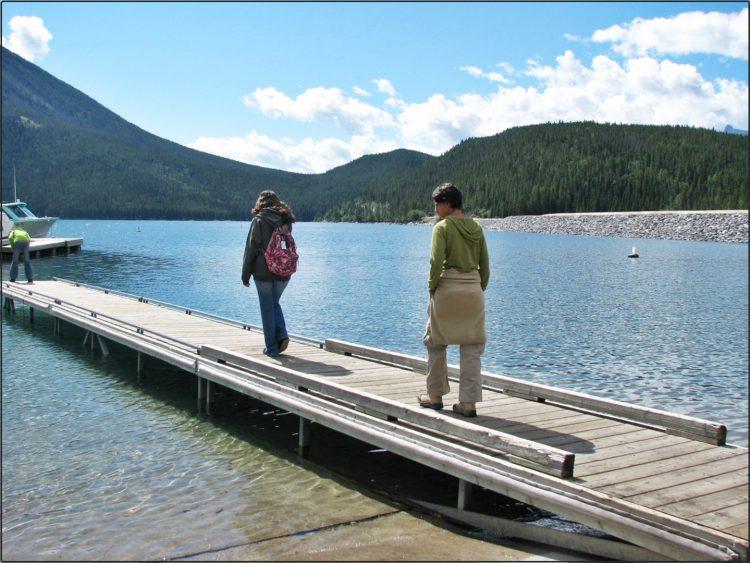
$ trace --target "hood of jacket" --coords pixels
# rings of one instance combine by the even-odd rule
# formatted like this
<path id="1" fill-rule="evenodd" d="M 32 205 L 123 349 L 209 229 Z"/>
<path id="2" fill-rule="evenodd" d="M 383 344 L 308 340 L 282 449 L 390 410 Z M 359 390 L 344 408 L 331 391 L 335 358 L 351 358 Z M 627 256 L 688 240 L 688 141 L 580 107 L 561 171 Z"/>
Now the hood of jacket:
<path id="1" fill-rule="evenodd" d="M 454 228 L 469 244 L 476 244 L 482 239 L 482 228 L 473 218 L 465 217 L 458 217 L 448 216 L 445 220 L 447 224 Z"/>
<path id="2" fill-rule="evenodd" d="M 263 221 L 269 224 L 274 228 L 280 227 L 285 223 L 289 223 L 288 218 L 276 211 L 271 209 L 263 209 L 258 213 L 258 217 Z"/>

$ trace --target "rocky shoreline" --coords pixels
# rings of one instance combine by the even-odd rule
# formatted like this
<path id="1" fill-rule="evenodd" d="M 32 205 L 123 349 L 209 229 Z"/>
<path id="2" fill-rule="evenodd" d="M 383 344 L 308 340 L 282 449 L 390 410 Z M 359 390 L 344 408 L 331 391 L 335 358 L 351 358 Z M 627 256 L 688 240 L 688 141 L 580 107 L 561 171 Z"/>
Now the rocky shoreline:
<path id="1" fill-rule="evenodd" d="M 513 216 L 500 219 L 476 219 L 486 230 L 613 237 L 662 239 L 738 243 L 748 243 L 748 211 L 733 210 L 731 211 L 686 211 L 554 214 L 535 216 Z"/>

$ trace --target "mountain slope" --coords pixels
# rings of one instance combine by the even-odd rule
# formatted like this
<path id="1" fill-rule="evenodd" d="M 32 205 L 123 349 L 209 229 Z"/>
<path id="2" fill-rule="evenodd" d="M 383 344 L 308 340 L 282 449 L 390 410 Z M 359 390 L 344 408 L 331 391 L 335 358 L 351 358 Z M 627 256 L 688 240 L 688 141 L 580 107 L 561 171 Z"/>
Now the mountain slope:
<path id="1" fill-rule="evenodd" d="M 326 216 L 329 220 L 370 219 L 368 208 L 377 216 L 384 215 L 374 203 L 388 201 L 390 216 L 416 215 L 418 211 L 429 209 L 431 190 L 441 182 L 452 181 L 466 190 L 466 207 L 476 215 L 498 217 L 562 212 L 717 209 L 746 209 L 748 205 L 748 138 L 699 128 L 665 126 L 618 125 L 579 122 L 535 125 L 509 129 L 491 137 L 470 139 L 462 142 L 437 159 L 425 162 L 423 166 L 400 172 L 364 187 L 358 194 L 359 202 L 347 201 L 329 211 Z"/>
<path id="2" fill-rule="evenodd" d="M 245 164 L 191 149 L 153 135 L 126 121 L 89 97 L 2 47 L 3 101 L 3 200 L 12 198 L 12 165 L 16 165 L 20 195 L 38 213 L 67 217 L 243 219 L 247 217 L 250 204 L 262 189 L 275 189 L 292 205 L 301 220 L 310 220 L 354 192 L 369 179 L 415 165 L 433 157 L 412 151 L 399 151 L 366 157 L 323 174 L 311 175 L 294 173 Z"/>

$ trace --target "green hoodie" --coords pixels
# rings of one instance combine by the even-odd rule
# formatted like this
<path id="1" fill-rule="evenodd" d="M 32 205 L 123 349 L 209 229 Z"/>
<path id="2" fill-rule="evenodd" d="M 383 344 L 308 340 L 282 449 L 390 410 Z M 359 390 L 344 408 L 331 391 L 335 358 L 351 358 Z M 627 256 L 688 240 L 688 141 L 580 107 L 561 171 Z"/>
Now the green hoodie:
<path id="1" fill-rule="evenodd" d="M 444 269 L 454 268 L 464 272 L 479 269 L 482 290 L 486 289 L 490 274 L 487 247 L 481 226 L 473 218 L 448 216 L 436 224 L 433 229 L 430 262 L 429 289 L 431 293 L 437 288 L 441 274 Z"/>

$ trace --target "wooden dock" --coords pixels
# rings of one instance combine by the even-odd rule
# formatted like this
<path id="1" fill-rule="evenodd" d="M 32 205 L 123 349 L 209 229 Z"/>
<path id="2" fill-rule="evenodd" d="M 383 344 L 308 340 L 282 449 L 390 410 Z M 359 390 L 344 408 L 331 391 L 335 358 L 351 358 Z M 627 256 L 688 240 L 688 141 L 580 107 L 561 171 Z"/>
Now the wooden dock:
<path id="1" fill-rule="evenodd" d="M 82 249 L 83 238 L 32 238 L 30 244 L 30 252 L 31 258 L 37 258 L 41 256 L 48 255 L 55 256 L 59 252 L 67 255 L 73 252 L 78 252 Z M 3 258 L 9 260 L 12 256 L 12 249 L 9 244 L 3 244 L 1 249 Z"/>
<path id="2" fill-rule="evenodd" d="M 424 359 L 331 339 L 319 341 L 293 336 L 286 354 L 274 360 L 262 354 L 263 336 L 260 328 L 179 306 L 65 280 L 36 281 L 34 286 L 5 282 L 1 286 L 8 310 L 20 302 L 34 310 L 54 316 L 56 332 L 67 322 L 86 330 L 86 344 L 108 353 L 107 342 L 112 341 L 137 351 L 137 372 L 142 372 L 144 355 L 170 363 L 196 377 L 198 408 L 210 414 L 215 385 L 230 388 L 300 416 L 300 449 L 310 448 L 309 422 L 321 424 L 458 478 L 460 510 L 467 509 L 472 485 L 478 485 L 623 539 L 623 557 L 656 560 L 742 560 L 748 559 L 748 449 L 727 444 L 725 425 L 488 373 L 484 377 L 484 401 L 478 405 L 479 417 L 467 420 L 446 410 L 438 412 L 416 406 L 416 395 L 424 389 Z M 444 403 L 457 401 L 456 383 Z M 457 368 L 451 367 L 453 380 L 457 380 Z"/>

